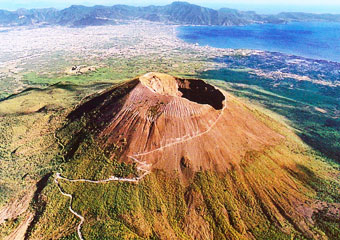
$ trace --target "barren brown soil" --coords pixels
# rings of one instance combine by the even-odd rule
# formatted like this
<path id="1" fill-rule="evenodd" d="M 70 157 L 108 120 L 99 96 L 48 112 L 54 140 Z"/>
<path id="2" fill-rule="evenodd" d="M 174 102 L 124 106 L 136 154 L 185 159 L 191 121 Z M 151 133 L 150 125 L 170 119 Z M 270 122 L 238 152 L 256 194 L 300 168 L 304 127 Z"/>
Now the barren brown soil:
<path id="1" fill-rule="evenodd" d="M 229 94 L 208 84 L 201 80 L 180 79 L 168 75 L 156 73 L 149 73 L 130 83 L 132 86 L 126 95 L 120 99 L 110 97 L 108 92 L 89 101 L 77 109 L 88 111 L 91 106 L 97 105 L 95 112 L 100 112 L 100 116 L 96 116 L 93 125 L 100 130 L 98 134 L 98 141 L 109 150 L 112 145 L 122 142 L 127 143 L 121 158 L 122 161 L 131 162 L 128 156 L 134 155 L 141 161 L 152 165 L 152 169 L 161 169 L 168 172 L 179 171 L 186 180 L 196 172 L 202 170 L 214 170 L 218 172 L 224 172 L 239 165 L 241 159 L 250 151 L 259 151 L 268 145 L 274 145 L 284 138 L 268 127 L 251 113 L 244 104 L 239 103 Z"/>

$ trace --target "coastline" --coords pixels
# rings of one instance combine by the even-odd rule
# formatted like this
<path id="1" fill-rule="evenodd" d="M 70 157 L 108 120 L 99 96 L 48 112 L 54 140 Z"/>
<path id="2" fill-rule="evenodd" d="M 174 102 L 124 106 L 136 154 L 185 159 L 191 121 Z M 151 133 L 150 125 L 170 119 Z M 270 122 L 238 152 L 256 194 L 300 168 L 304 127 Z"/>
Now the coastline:
<path id="1" fill-rule="evenodd" d="M 339 56 L 340 54 L 340 45 L 336 44 L 335 39 L 339 39 L 340 35 L 340 23 L 336 22 L 291 22 L 282 24 L 252 24 L 241 26 L 207 26 L 187 25 L 179 26 L 177 30 L 177 36 L 186 42 L 203 46 L 209 46 L 221 49 L 243 50 L 248 49 L 252 50 L 286 54 L 287 55 L 300 57 L 311 60 L 320 60 L 332 62 L 340 62 Z M 332 35 L 327 32 L 333 31 Z M 328 33 L 331 37 L 327 38 Z"/>

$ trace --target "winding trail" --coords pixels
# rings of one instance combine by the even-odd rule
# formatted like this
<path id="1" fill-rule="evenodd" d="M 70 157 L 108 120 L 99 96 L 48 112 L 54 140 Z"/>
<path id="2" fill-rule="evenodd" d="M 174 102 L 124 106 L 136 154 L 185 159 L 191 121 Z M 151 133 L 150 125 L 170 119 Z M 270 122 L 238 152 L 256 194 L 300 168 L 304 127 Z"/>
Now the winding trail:
<path id="1" fill-rule="evenodd" d="M 127 156 L 138 164 L 137 169 L 138 170 L 144 173 L 139 176 L 134 178 L 120 178 L 115 176 L 111 176 L 107 179 L 101 180 L 75 179 L 68 179 L 64 177 L 58 172 L 56 173 L 55 182 L 61 194 L 69 198 L 70 200 L 69 211 L 73 214 L 80 219 L 77 229 L 78 236 L 80 240 L 84 240 L 81 231 L 81 227 L 85 220 L 84 217 L 72 209 L 73 195 L 63 192 L 58 180 L 60 179 L 69 182 L 83 182 L 99 184 L 113 181 L 128 182 L 133 182 L 137 183 L 150 173 L 151 164 L 148 164 L 137 159 L 137 157 L 144 156 L 155 152 L 160 151 L 168 147 L 174 146 L 174 145 L 186 142 L 203 135 L 209 132 L 217 123 L 223 114 L 226 107 L 226 100 L 224 100 L 223 107 L 219 115 L 213 123 L 204 131 L 190 137 L 185 136 L 180 138 L 180 140 L 170 143 L 156 149 L 145 152 Z M 60 140 L 56 136 L 57 142 L 63 149 L 64 147 Z"/>

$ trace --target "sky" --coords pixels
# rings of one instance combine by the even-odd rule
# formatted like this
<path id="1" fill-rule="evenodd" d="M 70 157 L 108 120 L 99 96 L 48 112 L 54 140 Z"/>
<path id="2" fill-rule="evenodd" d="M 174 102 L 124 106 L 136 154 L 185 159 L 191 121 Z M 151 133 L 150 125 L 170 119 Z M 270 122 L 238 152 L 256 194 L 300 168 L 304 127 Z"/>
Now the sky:
<path id="1" fill-rule="evenodd" d="M 340 13 L 340 0 L 262 0 L 211 0 L 207 1 L 201 0 L 188 0 L 188 2 L 203 6 L 217 9 L 223 7 L 227 7 L 242 10 L 253 10 L 259 13 L 276 13 L 284 11 L 297 11 L 319 13 Z M 68 7 L 73 4 L 79 4 L 88 6 L 99 5 L 105 5 L 110 6 L 116 4 L 124 4 L 137 6 L 158 5 L 165 5 L 174 1 L 170 0 L 27 0 L 0 0 L 0 9 L 15 10 L 19 8 L 37 8 L 54 7 L 60 9 Z"/>

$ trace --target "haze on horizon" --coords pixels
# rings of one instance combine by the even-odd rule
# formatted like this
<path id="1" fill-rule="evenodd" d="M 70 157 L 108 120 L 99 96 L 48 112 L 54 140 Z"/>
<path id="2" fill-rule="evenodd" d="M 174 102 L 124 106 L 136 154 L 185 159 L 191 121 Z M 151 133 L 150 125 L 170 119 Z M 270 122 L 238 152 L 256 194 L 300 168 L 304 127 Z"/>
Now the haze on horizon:
<path id="1" fill-rule="evenodd" d="M 277 1 L 269 0 L 238 0 L 236 4 L 234 0 L 214 0 L 210 1 L 194 0 L 189 0 L 186 2 L 216 9 L 224 7 L 233 8 L 240 10 L 251 10 L 260 13 L 276 13 L 288 11 L 293 12 L 327 13 L 340 13 L 340 2 L 337 0 L 323 0 L 322 2 L 319 0 L 302 0 L 296 3 L 296 0 L 275 0 Z M 132 0 L 98 0 L 94 1 L 88 0 L 72 0 L 68 1 L 60 0 L 33 0 L 29 1 L 23 0 L 0 0 L 0 9 L 13 10 L 20 8 L 45 8 L 52 7 L 60 9 L 69 7 L 71 5 L 75 4 L 89 6 L 100 5 L 111 6 L 117 4 L 123 4 L 135 6 L 162 5 L 170 4 L 174 0 L 141 0 L 137 2 Z"/>

